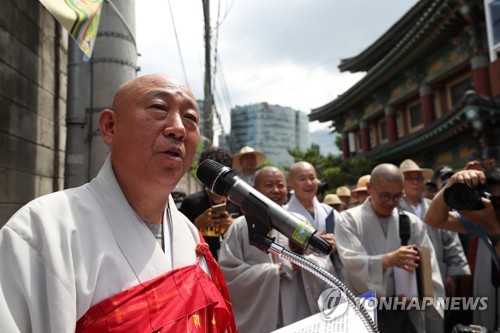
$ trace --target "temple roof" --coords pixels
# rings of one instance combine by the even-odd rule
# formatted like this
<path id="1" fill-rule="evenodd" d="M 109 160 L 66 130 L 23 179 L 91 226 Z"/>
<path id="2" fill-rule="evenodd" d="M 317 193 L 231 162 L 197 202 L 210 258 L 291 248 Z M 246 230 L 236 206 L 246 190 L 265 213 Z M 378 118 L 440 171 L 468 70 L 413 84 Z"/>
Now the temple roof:
<path id="1" fill-rule="evenodd" d="M 389 41 L 385 44 L 381 43 L 380 49 L 384 51 L 382 55 L 370 69 L 366 75 L 343 94 L 325 105 L 312 110 L 309 116 L 310 121 L 317 120 L 321 122 L 329 121 L 349 111 L 367 98 L 372 96 L 376 89 L 387 84 L 393 79 L 419 61 L 426 57 L 449 40 L 449 36 L 453 35 L 461 31 L 466 23 L 459 13 L 460 4 L 453 0 L 426 0 L 420 2 L 416 5 L 387 32 L 394 36 L 399 36 L 394 30 L 401 25 L 406 25 L 405 33 L 401 33 L 399 39 L 394 41 L 391 49 Z M 414 16 L 418 17 L 418 20 L 414 21 Z M 366 67 L 371 62 L 366 61 Z M 381 37 L 379 41 L 385 38 Z M 371 47 L 378 43 L 376 42 Z"/>

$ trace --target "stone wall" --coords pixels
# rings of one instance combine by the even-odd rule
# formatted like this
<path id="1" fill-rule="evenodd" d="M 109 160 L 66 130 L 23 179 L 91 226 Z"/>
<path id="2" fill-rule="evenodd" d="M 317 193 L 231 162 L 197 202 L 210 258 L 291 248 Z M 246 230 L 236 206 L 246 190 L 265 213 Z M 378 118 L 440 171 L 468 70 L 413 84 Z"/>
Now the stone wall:
<path id="1" fill-rule="evenodd" d="M 36 0 L 0 0 L 0 83 L 0 228 L 13 213 L 23 205 L 36 197 L 62 189 L 63 184 L 66 135 L 65 119 L 66 114 L 67 64 L 68 35 L 46 9 Z"/>

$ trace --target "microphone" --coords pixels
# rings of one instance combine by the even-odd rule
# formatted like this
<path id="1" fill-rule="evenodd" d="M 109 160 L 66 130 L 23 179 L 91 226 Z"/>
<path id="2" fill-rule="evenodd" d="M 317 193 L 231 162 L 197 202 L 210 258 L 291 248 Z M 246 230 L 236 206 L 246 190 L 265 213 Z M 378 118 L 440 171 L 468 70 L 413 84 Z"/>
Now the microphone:
<path id="1" fill-rule="evenodd" d="M 313 227 L 306 222 L 301 220 L 268 198 L 238 177 L 235 171 L 212 160 L 206 159 L 199 164 L 196 175 L 201 182 L 216 194 L 224 196 L 240 207 L 245 216 L 249 217 L 257 223 L 265 223 L 270 222 L 271 226 L 276 229 L 288 238 L 293 240 L 298 244 L 304 248 L 310 245 L 321 252 L 326 254 L 330 253 L 332 248 L 330 244 L 318 235 Z"/>

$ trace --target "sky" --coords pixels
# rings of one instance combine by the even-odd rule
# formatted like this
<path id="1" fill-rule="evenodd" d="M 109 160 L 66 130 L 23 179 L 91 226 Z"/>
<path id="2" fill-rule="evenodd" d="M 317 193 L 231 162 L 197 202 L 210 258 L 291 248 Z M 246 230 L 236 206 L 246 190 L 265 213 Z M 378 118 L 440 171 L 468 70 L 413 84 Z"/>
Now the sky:
<path id="1" fill-rule="evenodd" d="M 211 0 L 212 44 L 217 46 L 216 57 L 214 96 L 217 109 L 221 113 L 222 126 L 226 134 L 230 129 L 230 111 L 232 107 L 264 102 L 286 106 L 308 113 L 313 109 L 322 106 L 336 98 L 363 77 L 364 73 L 340 73 L 338 67 L 340 60 L 357 55 L 374 42 L 417 2 L 416 0 L 257 0 Z M 140 75 L 151 73 L 167 73 L 188 84 L 198 99 L 203 99 L 204 75 L 204 24 L 202 0 L 138 0 L 136 4 L 136 37 L 139 54 Z M 310 131 L 328 128 L 329 123 L 311 122 Z M 215 128 L 216 133 L 221 133 L 220 125 Z"/>

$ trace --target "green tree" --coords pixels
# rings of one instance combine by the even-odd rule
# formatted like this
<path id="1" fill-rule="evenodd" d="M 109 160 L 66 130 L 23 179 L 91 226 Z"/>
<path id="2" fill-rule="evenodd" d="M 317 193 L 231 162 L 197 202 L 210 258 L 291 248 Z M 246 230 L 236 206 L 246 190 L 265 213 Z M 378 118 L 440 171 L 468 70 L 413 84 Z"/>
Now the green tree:
<path id="1" fill-rule="evenodd" d="M 294 162 L 305 161 L 309 162 L 316 168 L 317 176 L 320 181 L 329 183 L 327 193 L 335 192 L 336 188 L 343 185 L 354 186 L 360 176 L 371 173 L 374 163 L 370 160 L 364 157 L 356 157 L 345 160 L 340 157 L 332 155 L 322 156 L 317 148 L 311 148 L 304 152 L 299 150 L 288 150 L 289 154 L 294 158 Z M 287 167 L 285 171 L 289 171 L 289 167 Z"/>

